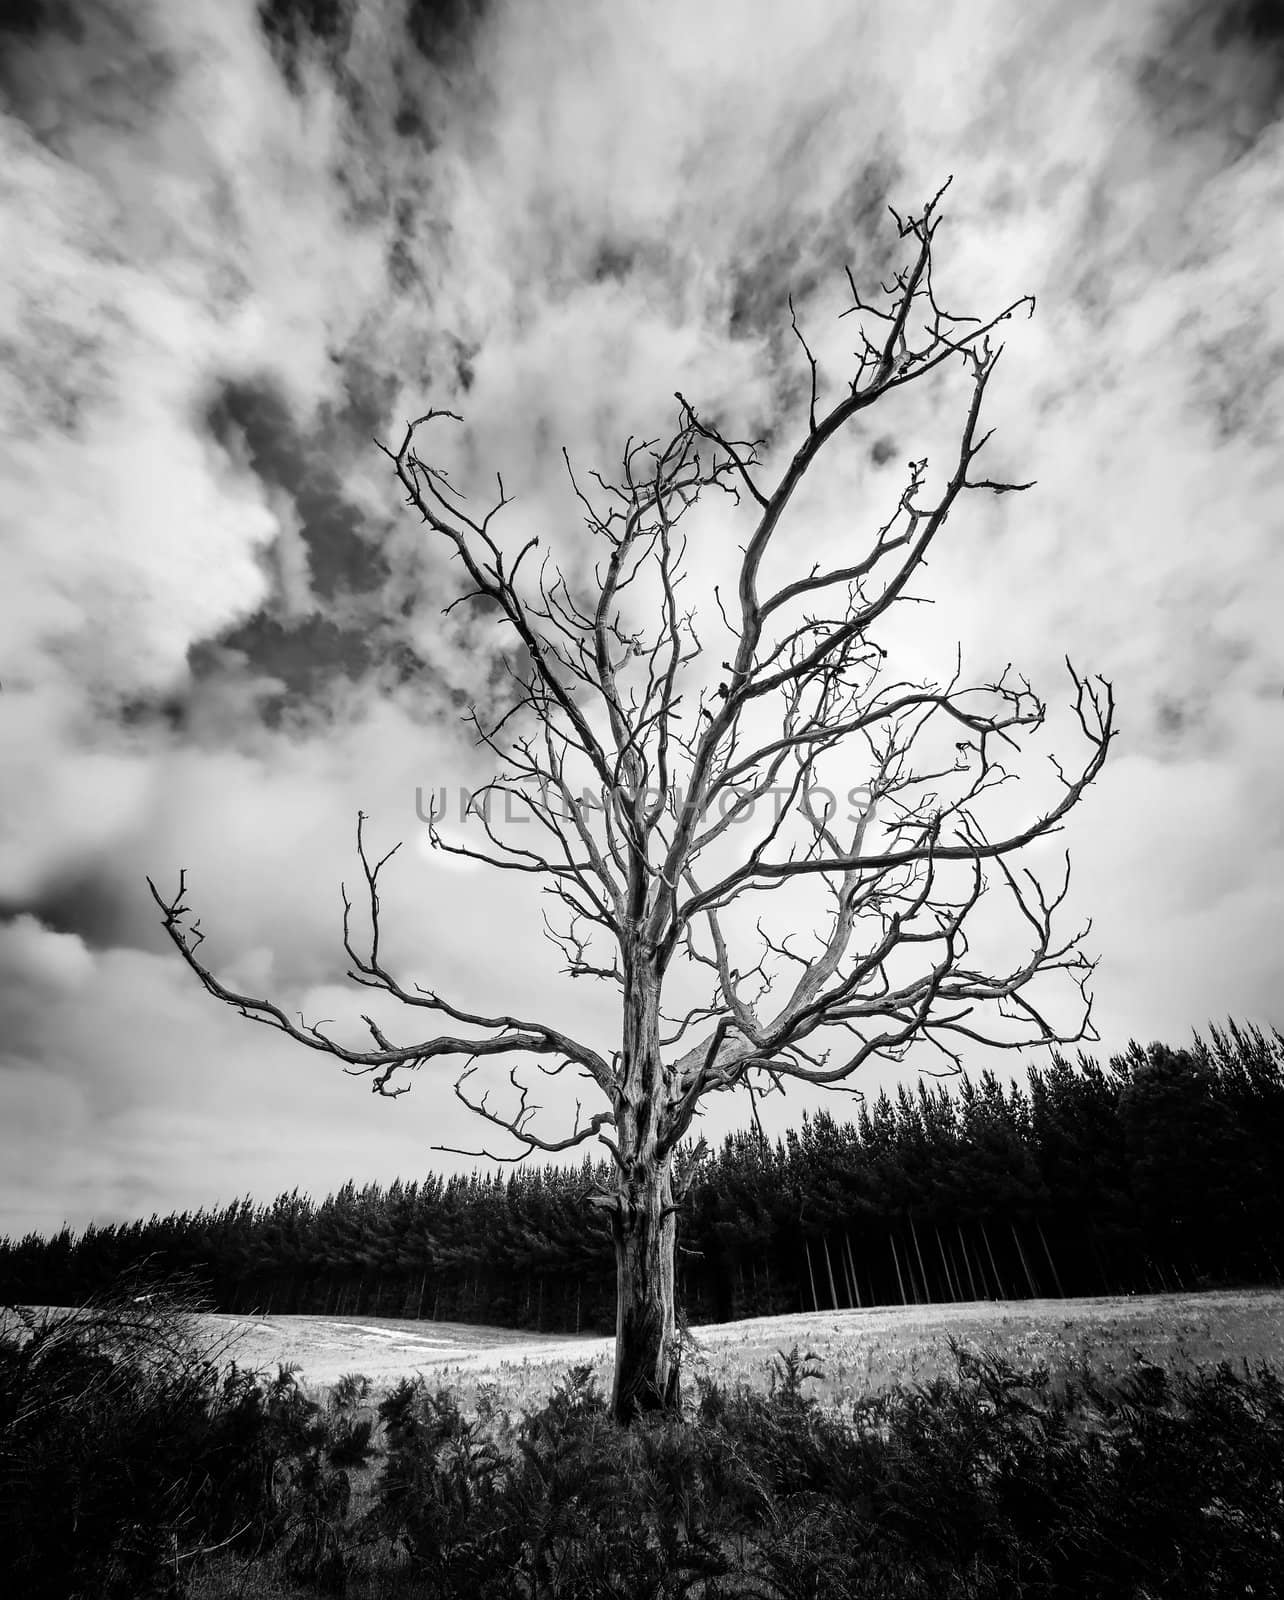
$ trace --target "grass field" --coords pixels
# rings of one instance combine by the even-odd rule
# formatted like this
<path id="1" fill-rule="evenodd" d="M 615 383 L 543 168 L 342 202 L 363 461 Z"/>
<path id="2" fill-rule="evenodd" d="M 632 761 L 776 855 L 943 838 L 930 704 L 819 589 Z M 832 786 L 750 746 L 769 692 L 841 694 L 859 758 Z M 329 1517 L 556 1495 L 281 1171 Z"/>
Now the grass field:
<path id="1" fill-rule="evenodd" d="M 104 1311 L 104 1326 L 139 1363 L 105 1382 L 90 1312 L 55 1317 L 63 1336 L 29 1366 L 10 1349 L 9 1379 L 18 1395 L 14 1489 L 24 1492 L 23 1539 L 9 1541 L 23 1581 L 5 1591 L 58 1600 L 67 1593 L 139 1594 L 134 1567 L 196 1600 L 292 1600 L 342 1589 L 350 1600 L 509 1600 L 509 1596 L 692 1595 L 960 1600 L 1023 1594 L 1269 1594 L 1284 1534 L 1284 1291 L 881 1308 L 757 1319 L 696 1329 L 686 1338 L 686 1420 L 614 1430 L 584 1375 L 609 1388 L 613 1341 L 444 1324 L 310 1317 L 244 1319 L 126 1301 Z M 175 1529 L 148 1545 L 142 1505 Z M 262 1382 L 284 1364 L 297 1370 L 299 1384 Z M 427 1386 L 378 1402 L 415 1373 Z M 243 1374 L 221 1378 L 207 1363 L 233 1360 Z M 87 1361 L 74 1342 L 80 1318 L 88 1319 Z"/>
<path id="2" fill-rule="evenodd" d="M 1168 1296 L 1002 1302 L 830 1312 L 757 1319 L 692 1329 L 685 1360 L 685 1397 L 694 1403 L 702 1375 L 732 1390 L 739 1384 L 762 1390 L 771 1382 L 776 1355 L 794 1349 L 816 1356 L 823 1375 L 806 1381 L 803 1389 L 827 1411 L 851 1416 L 855 1403 L 903 1385 L 913 1386 L 958 1372 L 950 1341 L 999 1354 L 1019 1369 L 1047 1368 L 1053 1379 L 1086 1367 L 1099 1377 L 1126 1376 L 1144 1358 L 1174 1374 L 1227 1361 L 1284 1365 L 1284 1291 L 1242 1291 Z M 465 1416 L 532 1413 L 544 1405 L 570 1367 L 587 1363 L 604 1391 L 609 1391 L 613 1354 L 612 1339 L 521 1335 L 508 1330 L 428 1323 L 295 1317 L 238 1324 L 231 1318 L 208 1318 L 213 1337 L 237 1340 L 233 1353 L 245 1364 L 271 1368 L 280 1361 L 299 1363 L 301 1382 L 318 1401 L 343 1373 L 363 1373 L 372 1382 L 371 1402 L 403 1377 L 422 1371 L 430 1389 L 446 1389 Z M 215 1559 L 194 1593 L 194 1600 L 281 1600 L 296 1593 L 265 1571 Z M 423 1593 L 396 1557 L 359 1555 L 351 1568 L 349 1594 L 363 1600 Z M 352 1473 L 354 1507 L 372 1505 L 377 1462 Z"/>
<path id="3" fill-rule="evenodd" d="M 1125 1370 L 1138 1353 L 1174 1371 L 1223 1360 L 1266 1360 L 1284 1366 L 1284 1291 L 1258 1290 L 1179 1295 L 973 1303 L 919 1307 L 884 1307 L 765 1318 L 694 1328 L 686 1359 L 687 1376 L 707 1375 L 725 1383 L 764 1383 L 777 1351 L 814 1351 L 826 1373 L 814 1386 L 817 1399 L 839 1405 L 905 1383 L 915 1383 L 952 1369 L 949 1340 L 998 1351 L 1019 1365 L 1045 1364 L 1055 1372 L 1088 1362 L 1096 1371 Z M 297 1363 L 303 1385 L 315 1395 L 347 1373 L 362 1373 L 379 1393 L 390 1389 L 401 1377 L 423 1372 L 433 1385 L 449 1387 L 467 1407 L 482 1390 L 503 1406 L 518 1409 L 539 1404 L 571 1365 L 589 1364 L 607 1387 L 613 1358 L 612 1339 L 526 1334 L 502 1329 L 388 1319 L 342 1319 L 300 1316 L 253 1320 L 211 1315 L 200 1322 L 242 1365 L 273 1370 L 278 1363 Z"/>

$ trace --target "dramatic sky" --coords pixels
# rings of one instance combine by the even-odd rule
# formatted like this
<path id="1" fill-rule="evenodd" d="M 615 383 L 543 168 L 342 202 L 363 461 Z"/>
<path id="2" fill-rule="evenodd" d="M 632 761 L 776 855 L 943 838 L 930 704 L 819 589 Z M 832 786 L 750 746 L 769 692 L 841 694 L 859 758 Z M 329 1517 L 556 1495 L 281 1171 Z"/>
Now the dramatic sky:
<path id="1" fill-rule="evenodd" d="M 938 256 L 948 304 L 980 312 L 1032 291 L 1038 316 L 1014 325 L 992 389 L 995 465 L 1039 482 L 1029 495 L 969 504 L 931 564 L 915 651 L 961 643 L 976 675 L 1013 659 L 1058 710 L 1047 741 L 1067 738 L 1065 657 L 1115 680 L 1121 732 L 1111 764 L 1064 836 L 1075 858 L 1072 912 L 1092 917 L 1101 1051 L 1235 1018 L 1284 1025 L 1284 273 L 1284 11 L 1277 1 L 1056 0 L 610 0 L 4 0 L 0 29 L 0 1231 L 42 1228 L 460 1165 L 429 1147 L 474 1138 L 441 1079 L 395 1102 L 204 997 L 166 944 L 143 878 L 169 885 L 185 865 L 217 969 L 317 1016 L 345 1016 L 337 899 L 361 806 L 380 845 L 406 840 L 385 904 L 407 965 L 463 1003 L 557 1008 L 601 1037 L 610 1003 L 560 986 L 529 895 L 431 857 L 414 792 L 487 775 L 458 718 L 494 682 L 500 633 L 475 610 L 441 611 L 459 592 L 458 569 L 405 512 L 376 445 L 429 403 L 462 411 L 455 471 L 480 489 L 502 468 L 515 519 L 574 565 L 584 538 L 558 453 L 609 469 L 627 436 L 671 427 L 676 389 L 744 431 L 797 439 L 797 351 L 786 335 L 788 294 L 828 354 L 844 354 L 843 267 L 874 276 L 891 259 L 889 204 L 912 209 L 954 174 Z M 851 439 L 795 535 L 808 556 L 868 528 L 909 459 L 928 452 L 959 395 L 946 384 L 936 412 L 894 409 Z M 735 1103 L 718 1107 L 713 1132 L 745 1119 Z M 772 1106 L 776 1127 L 807 1102 Z"/>

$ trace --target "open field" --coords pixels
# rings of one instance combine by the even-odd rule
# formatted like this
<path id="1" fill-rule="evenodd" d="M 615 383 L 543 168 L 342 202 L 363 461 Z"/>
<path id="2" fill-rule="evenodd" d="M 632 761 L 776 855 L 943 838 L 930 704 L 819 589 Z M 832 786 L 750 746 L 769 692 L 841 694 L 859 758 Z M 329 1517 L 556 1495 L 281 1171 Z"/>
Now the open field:
<path id="1" fill-rule="evenodd" d="M 686 1371 L 727 1381 L 763 1382 L 776 1352 L 796 1346 L 819 1356 L 827 1376 L 815 1387 L 819 1398 L 837 1403 L 952 1370 L 948 1340 L 997 1349 L 1019 1365 L 1045 1364 L 1057 1371 L 1088 1361 L 1096 1370 L 1125 1369 L 1140 1354 L 1175 1370 L 1223 1360 L 1284 1363 L 1284 1292 L 1256 1290 L 1199 1294 L 875 1308 L 758 1319 L 693 1328 Z M 539 1403 L 569 1366 L 586 1363 L 608 1380 L 614 1340 L 425 1322 L 297 1316 L 262 1319 L 207 1316 L 200 1325 L 242 1365 L 272 1369 L 280 1362 L 298 1363 L 302 1384 L 315 1393 L 349 1372 L 362 1372 L 379 1392 L 416 1373 L 455 1391 L 463 1405 L 484 1388 L 503 1404 L 518 1407 Z"/>
<path id="2" fill-rule="evenodd" d="M 220 1377 L 169 1340 L 187 1318 L 140 1304 L 137 1351 L 159 1353 L 119 1388 L 76 1366 L 74 1338 L 53 1344 L 53 1361 L 10 1364 L 38 1401 L 20 1408 L 27 1471 L 10 1479 L 27 1493 L 25 1574 L 130 1558 L 138 1494 L 164 1511 L 182 1485 L 221 1485 L 183 1588 L 195 1600 L 285 1600 L 344 1584 L 351 1600 L 551 1593 L 700 1593 L 689 1581 L 711 1551 L 737 1584 L 723 1594 L 978 1594 L 977 1573 L 992 1581 L 985 1593 L 1023 1593 L 1024 1578 L 1052 1563 L 1062 1593 L 1271 1593 L 1283 1526 L 1284 1290 L 904 1307 L 765 1318 L 696 1329 L 687 1344 L 687 1421 L 627 1432 L 609 1427 L 599 1405 L 582 1406 L 583 1378 L 549 1408 L 568 1368 L 585 1367 L 607 1387 L 613 1341 L 389 1319 L 192 1317 L 189 1325 L 210 1358 L 268 1373 L 289 1362 L 320 1407 L 301 1406 L 294 1386 L 241 1385 L 266 1407 L 219 1409 Z M 69 1548 L 64 1503 L 44 1490 L 49 1467 L 67 1505 L 106 1484 L 80 1541 Z M 742 1390 L 767 1388 L 778 1351 L 814 1355 L 766 1400 Z M 444 1396 L 405 1396 L 377 1415 L 378 1396 L 416 1372 Z M 593 1574 L 604 1564 L 620 1581 L 613 1587 L 559 1589 L 548 1573 Z M 179 1558 L 161 1543 L 137 1556 L 168 1573 Z M 129 1302 L 109 1312 L 108 1333 L 136 1327 Z M 153 1387 L 177 1348 L 179 1388 Z M 859 1404 L 942 1375 L 939 1388 Z M 364 1373 L 374 1388 L 331 1388 L 346 1373 Z M 951 1342 L 998 1359 L 956 1362 Z M 696 1409 L 701 1376 L 722 1386 Z M 40 1593 L 100 1592 L 68 1581 Z M 253 1535 L 231 1548 L 229 1525 Z M 1067 1382 L 1086 1368 L 1102 1383 Z M 266 1486 L 259 1451 L 275 1462 Z M 1241 1370 L 1264 1360 L 1275 1372 Z"/>

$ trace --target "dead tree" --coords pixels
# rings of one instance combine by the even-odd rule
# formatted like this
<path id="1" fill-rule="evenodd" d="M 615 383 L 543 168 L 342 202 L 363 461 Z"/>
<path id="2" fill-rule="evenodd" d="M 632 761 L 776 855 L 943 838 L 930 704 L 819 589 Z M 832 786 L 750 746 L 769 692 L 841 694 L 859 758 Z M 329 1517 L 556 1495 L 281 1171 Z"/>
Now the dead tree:
<path id="1" fill-rule="evenodd" d="M 1050 890 L 1017 861 L 1024 848 L 1056 832 L 1101 769 L 1114 731 L 1111 686 L 1069 670 L 1084 755 L 1070 770 L 1051 759 L 1046 796 L 1015 825 L 986 826 L 994 791 L 1013 777 L 1025 738 L 1045 721 L 1045 704 L 1012 669 L 984 684 L 894 679 L 874 631 L 920 570 L 961 496 L 1029 489 L 978 473 L 981 407 L 1000 352 L 994 330 L 1034 302 L 1021 299 L 987 320 L 953 316 L 939 306 L 931 278 L 940 194 L 917 216 L 895 217 L 906 259 L 872 300 L 848 273 L 859 340 L 852 376 L 827 400 L 819 363 L 793 319 L 811 387 L 805 432 L 778 475 L 768 481 L 761 446 L 732 438 L 679 395 L 678 430 L 668 442 L 628 442 L 617 478 L 569 479 L 599 557 L 591 585 L 575 585 L 530 542 L 506 552 L 495 529 L 508 500 L 501 477 L 490 509 L 478 514 L 424 453 L 426 435 L 455 414 L 432 409 L 410 423 L 390 459 L 410 504 L 512 633 L 510 703 L 496 722 L 471 717 L 498 770 L 472 810 L 477 833 L 448 837 L 437 815 L 428 825 L 437 848 L 500 870 L 535 875 L 553 903 L 546 927 L 570 974 L 619 987 L 619 1037 L 601 1049 L 546 1021 L 472 1011 L 390 969 L 380 945 L 380 877 L 394 851 L 375 859 L 358 819 L 363 935 L 345 888 L 342 935 L 351 977 L 448 1030 L 400 1043 L 366 1015 L 367 1048 L 222 983 L 202 960 L 183 875 L 172 899 L 151 888 L 175 946 L 212 996 L 365 1075 L 382 1096 L 405 1092 L 403 1074 L 451 1063 L 457 1098 L 513 1141 L 511 1150 L 466 1152 L 512 1161 L 597 1141 L 609 1151 L 615 1181 L 596 1201 L 610 1210 L 618 1273 L 614 1414 L 676 1405 L 679 1361 L 675 1330 L 675 1215 L 682 1197 L 674 1162 L 706 1095 L 803 1083 L 844 1087 L 868 1060 L 901 1061 L 912 1047 L 953 1071 L 969 1042 L 1013 1048 L 1092 1038 L 1084 927 L 1066 937 L 1053 930 L 1068 885 L 1069 859 Z M 952 363 L 966 372 L 958 445 L 934 489 L 920 460 L 862 550 L 767 580 L 791 502 L 824 450 L 854 418 Z M 743 538 L 704 606 L 685 606 L 692 513 L 708 491 L 722 491 Z M 546 1127 L 531 1096 L 534 1071 L 581 1076 L 601 1103 L 567 1130 Z M 820 776 L 842 757 L 863 775 L 847 817 L 815 803 Z M 780 889 L 821 900 L 788 934 L 756 913 Z M 985 963 L 972 954 L 976 939 L 1004 921 L 1022 935 L 1017 953 Z"/>

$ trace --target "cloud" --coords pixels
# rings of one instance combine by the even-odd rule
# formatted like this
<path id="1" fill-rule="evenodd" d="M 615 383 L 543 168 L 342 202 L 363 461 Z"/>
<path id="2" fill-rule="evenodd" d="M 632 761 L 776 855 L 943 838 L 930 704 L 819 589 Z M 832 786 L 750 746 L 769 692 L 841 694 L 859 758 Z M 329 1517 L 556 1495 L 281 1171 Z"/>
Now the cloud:
<path id="1" fill-rule="evenodd" d="M 1048 696 L 1060 749 L 1071 738 L 1062 655 L 1117 679 L 1122 730 L 1117 759 L 1065 837 L 1077 854 L 1076 909 L 1096 916 L 1100 1023 L 1114 1045 L 1135 1029 L 1172 1036 L 1225 1010 L 1277 1020 L 1284 667 L 1274 613 L 1281 580 L 1279 435 L 1284 327 L 1273 220 L 1281 206 L 1281 43 L 1261 6 L 874 3 L 632 0 L 612 4 L 164 4 L 97 1 L 0 36 L 0 209 L 11 248 L 0 265 L 0 516 L 0 915 L 7 1050 L 0 1080 L 27 1163 L 8 1197 L 14 1214 L 124 1215 L 203 1196 L 419 1169 L 432 1142 L 474 1142 L 454 1104 L 424 1085 L 392 1115 L 337 1072 L 222 1014 L 170 960 L 142 879 L 187 869 L 219 963 L 306 1006 L 339 1004 L 338 881 L 353 874 L 353 815 L 363 806 L 380 840 L 407 837 L 388 895 L 400 958 L 487 1005 L 500 969 L 515 1008 L 554 1001 L 609 1041 L 610 999 L 548 988 L 556 964 L 524 887 L 426 858 L 414 789 L 484 781 L 487 761 L 460 736 L 460 709 L 502 699 L 505 632 L 490 612 L 459 606 L 460 564 L 406 512 L 373 435 L 389 443 L 428 402 L 461 412 L 424 444 L 480 506 L 501 472 L 514 503 L 496 526 L 506 549 L 534 534 L 582 586 L 592 567 L 562 458 L 610 472 L 627 439 L 672 428 L 675 390 L 784 461 L 803 421 L 805 365 L 788 328 L 788 295 L 833 385 L 852 370 L 845 265 L 871 285 L 895 259 L 886 204 L 914 208 L 954 172 L 939 249 L 941 297 L 953 310 L 991 311 L 1029 291 L 1039 314 L 1014 324 L 990 395 L 990 471 L 1039 479 L 1037 491 L 959 509 L 921 587 L 935 599 L 886 631 L 902 671 L 947 670 L 958 639 L 978 679 L 1013 659 Z M 911 456 L 945 463 L 961 391 L 957 373 L 938 394 L 899 401 L 839 445 L 799 505 L 780 559 L 840 551 L 888 514 Z M 721 503 L 699 521 L 692 583 L 708 589 L 743 531 Z"/>
<path id="2" fill-rule="evenodd" d="M 76 936 L 61 934 L 45 929 L 33 918 L 22 915 L 0 929 L 0 959 L 9 977 L 16 982 L 46 988 L 52 993 L 73 993 L 87 981 L 92 972 L 92 959 L 82 942 Z"/>
<path id="3" fill-rule="evenodd" d="M 463 1134 L 465 1113 L 421 1095 L 409 1110 L 375 1098 L 332 1066 L 214 1007 L 166 958 L 119 951 L 80 958 L 75 995 L 52 969 L 48 934 L 42 949 L 28 930 L 16 942 L 11 933 L 0 946 L 0 969 L 8 981 L 0 1007 L 5 1042 L 0 1054 L 0 1117 L 22 1136 L 7 1147 L 0 1201 L 7 1228 L 17 1230 L 120 1220 L 299 1186 L 319 1196 L 340 1186 L 356 1170 L 380 1170 L 387 1161 L 408 1174 L 421 1172 L 429 1144 Z"/>

